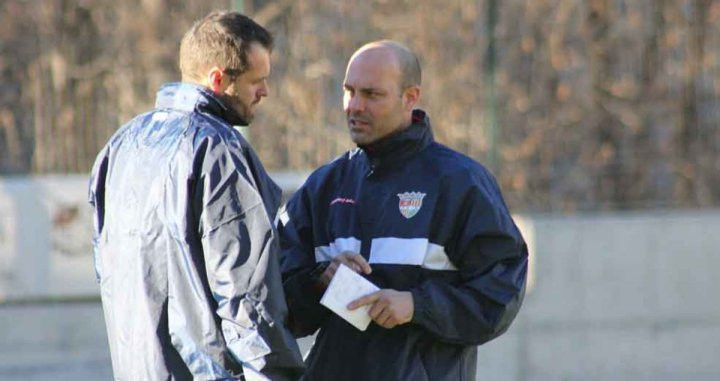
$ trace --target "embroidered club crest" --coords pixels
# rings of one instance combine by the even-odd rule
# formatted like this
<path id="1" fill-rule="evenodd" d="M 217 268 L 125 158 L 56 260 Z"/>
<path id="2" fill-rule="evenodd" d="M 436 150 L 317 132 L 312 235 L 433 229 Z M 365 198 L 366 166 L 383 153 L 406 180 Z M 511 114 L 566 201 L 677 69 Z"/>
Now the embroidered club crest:
<path id="1" fill-rule="evenodd" d="M 399 209 L 401 214 L 407 219 L 409 219 L 416 215 L 422 206 L 423 199 L 426 195 L 425 193 L 417 192 L 406 192 L 404 193 L 396 194 L 399 198 Z"/>

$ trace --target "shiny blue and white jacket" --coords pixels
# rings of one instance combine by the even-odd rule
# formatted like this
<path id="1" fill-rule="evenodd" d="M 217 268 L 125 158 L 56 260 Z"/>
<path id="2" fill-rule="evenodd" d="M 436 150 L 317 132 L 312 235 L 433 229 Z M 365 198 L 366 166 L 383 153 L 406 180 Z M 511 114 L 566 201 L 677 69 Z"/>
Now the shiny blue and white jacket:
<path id="1" fill-rule="evenodd" d="M 287 313 L 279 271 L 277 234 L 273 222 L 280 203 L 281 190 L 270 178 L 252 149 L 232 125 L 245 123 L 238 113 L 227 107 L 209 89 L 188 83 L 169 83 L 159 89 L 155 110 L 138 116 L 118 130 L 99 154 L 92 171 L 88 198 L 94 210 L 94 246 L 95 262 L 107 328 L 115 380 L 240 380 L 258 372 L 270 380 L 295 380 L 304 369 L 296 341 L 285 326 Z"/>
<path id="2" fill-rule="evenodd" d="M 493 176 L 477 162 L 434 141 L 428 118 L 422 110 L 414 110 L 411 127 L 371 145 L 353 150 L 315 171 L 287 204 L 285 212 L 280 214 L 278 227 L 281 237 L 281 267 L 290 315 L 290 326 L 296 336 L 312 335 L 319 327 L 318 337 L 306 360 L 307 380 L 474 380 L 476 372 L 476 347 L 504 333 L 518 312 L 524 296 L 527 268 L 527 247 L 508 210 Z M 321 264 L 346 250 L 362 253 L 374 270 L 367 278 L 381 288 L 410 291 L 415 302 L 412 322 L 387 330 L 373 323 L 363 333 L 317 303 L 322 293 L 316 282 Z"/>

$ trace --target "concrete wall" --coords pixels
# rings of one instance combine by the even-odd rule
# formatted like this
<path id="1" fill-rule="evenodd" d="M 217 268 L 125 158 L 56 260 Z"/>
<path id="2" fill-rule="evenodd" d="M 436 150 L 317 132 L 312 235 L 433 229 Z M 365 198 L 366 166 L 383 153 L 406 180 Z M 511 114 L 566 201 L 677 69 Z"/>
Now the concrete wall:
<path id="1" fill-rule="evenodd" d="M 516 322 L 504 336 L 479 348 L 478 379 L 493 380 L 719 380 L 720 376 L 720 285 L 716 280 L 720 262 L 720 210 L 709 211 L 620 213 L 566 217 L 538 215 L 516 217 L 531 248 L 531 279 L 525 303 Z M 97 295 L 90 245 L 90 211 L 85 202 L 85 177 L 47 177 L 38 179 L 0 179 L 0 379 L 44 379 L 50 377 L 81 379 L 108 379 L 110 368 L 101 309 L 98 303 L 22 304 L 23 300 L 39 297 Z M 281 173 L 277 178 L 290 190 L 303 177 Z"/>
<path id="2" fill-rule="evenodd" d="M 93 274 L 91 238 L 91 211 L 87 201 L 87 177 L 59 177 L 27 178 L 0 178 L 0 301 L 52 296 L 97 295 L 97 288 Z"/>
<path id="3" fill-rule="evenodd" d="M 535 216 L 522 218 L 523 231 L 530 238 L 533 281 L 518 319 L 508 334 L 480 348 L 480 363 L 487 371 L 487 379 L 498 380 L 720 380 L 720 279 L 717 275 L 720 264 L 720 211 L 618 213 L 569 217 Z"/>
<path id="4" fill-rule="evenodd" d="M 88 180 L 86 176 L 46 176 L 42 177 L 12 177 L 0 178 L 0 301 L 52 297 L 79 297 L 98 294 L 94 273 L 91 242 L 92 232 L 92 212 L 87 200 L 87 190 Z M 302 184 L 307 174 L 282 172 L 272 176 L 285 191 L 285 197 Z"/>

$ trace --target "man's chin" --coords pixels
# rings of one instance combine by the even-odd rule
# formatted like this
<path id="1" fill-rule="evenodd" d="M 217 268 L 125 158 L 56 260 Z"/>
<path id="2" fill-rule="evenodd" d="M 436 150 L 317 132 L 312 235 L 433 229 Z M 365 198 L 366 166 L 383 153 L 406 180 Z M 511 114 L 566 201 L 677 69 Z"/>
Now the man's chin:
<path id="1" fill-rule="evenodd" d="M 370 137 L 365 134 L 359 133 L 353 133 L 351 130 L 350 134 L 351 140 L 357 145 L 365 145 L 370 143 L 371 141 Z"/>
<path id="2" fill-rule="evenodd" d="M 236 114 L 245 121 L 248 126 L 254 119 L 255 114 L 254 113 L 250 111 L 245 109 L 241 110 L 236 109 Z"/>

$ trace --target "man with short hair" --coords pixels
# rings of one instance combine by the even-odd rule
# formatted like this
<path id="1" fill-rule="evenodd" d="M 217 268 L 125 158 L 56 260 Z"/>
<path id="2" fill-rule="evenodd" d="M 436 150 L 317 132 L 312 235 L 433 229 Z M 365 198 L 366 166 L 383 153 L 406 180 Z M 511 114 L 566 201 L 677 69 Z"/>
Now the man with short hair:
<path id="1" fill-rule="evenodd" d="M 267 95 L 273 39 L 269 32 L 246 16 L 233 12 L 213 12 L 193 25 L 181 41 L 179 61 L 183 82 L 165 84 L 158 93 L 155 110 L 138 116 L 118 130 L 98 156 L 92 171 L 89 198 L 95 210 L 94 249 L 97 275 L 100 286 L 115 379 L 122 380 L 144 380 L 297 379 L 303 368 L 297 344 L 286 327 L 287 310 L 279 274 L 277 233 L 272 223 L 280 202 L 281 190 L 270 178 L 250 146 L 233 126 L 251 123 L 257 104 Z"/>
<path id="2" fill-rule="evenodd" d="M 520 307 L 524 295 L 527 267 L 527 246 L 511 217 L 494 178 L 481 164 L 434 141 L 428 116 L 416 107 L 420 97 L 421 73 L 418 58 L 404 45 L 391 41 L 378 41 L 363 46 L 350 58 L 344 82 L 344 105 L 351 137 L 358 147 L 315 171 L 291 199 L 279 219 L 282 251 L 281 262 L 291 330 L 299 337 L 319 331 L 307 359 L 307 380 L 475 380 L 477 346 L 505 333 Z M 319 304 L 320 297 L 340 264 L 346 265 L 375 283 L 381 290 L 351 302 L 350 309 L 368 306 L 372 324 L 362 332 Z"/>

